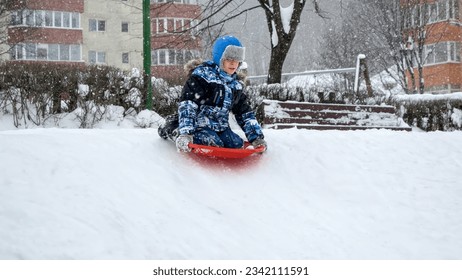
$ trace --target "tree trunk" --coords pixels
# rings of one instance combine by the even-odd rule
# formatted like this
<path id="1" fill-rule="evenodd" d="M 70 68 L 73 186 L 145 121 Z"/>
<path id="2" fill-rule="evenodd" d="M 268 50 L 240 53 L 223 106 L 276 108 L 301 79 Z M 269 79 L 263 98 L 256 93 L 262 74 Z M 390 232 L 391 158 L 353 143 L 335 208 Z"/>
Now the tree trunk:
<path id="1" fill-rule="evenodd" d="M 281 83 L 282 76 L 282 72 L 283 64 L 287 56 L 288 52 L 285 48 L 281 48 L 279 44 L 278 46 L 272 48 L 271 53 L 270 63 L 269 65 L 267 82 L 268 84 Z"/>
<path id="2" fill-rule="evenodd" d="M 265 11 L 267 21 L 267 25 L 270 32 L 271 46 L 271 50 L 270 63 L 268 71 L 268 78 L 267 80 L 268 84 L 281 83 L 283 65 L 296 34 L 297 27 L 300 21 L 300 19 L 306 0 L 295 1 L 287 8 L 281 8 L 279 0 L 275 0 L 271 1 L 267 0 L 259 0 L 260 5 Z M 292 12 L 290 19 L 282 18 L 287 15 L 287 10 Z M 289 24 L 287 27 L 286 23 L 289 20 Z M 316 0 L 312 1 L 317 4 Z M 280 9 L 284 9 L 283 13 Z"/>

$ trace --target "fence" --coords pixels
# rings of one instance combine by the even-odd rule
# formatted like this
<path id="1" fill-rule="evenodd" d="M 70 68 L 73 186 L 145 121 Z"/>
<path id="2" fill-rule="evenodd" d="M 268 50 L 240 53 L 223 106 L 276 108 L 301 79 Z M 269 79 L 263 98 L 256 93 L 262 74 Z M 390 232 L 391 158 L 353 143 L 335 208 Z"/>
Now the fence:
<path id="1" fill-rule="evenodd" d="M 362 71 L 366 84 L 367 89 L 369 95 L 372 95 L 367 67 L 365 60 L 366 56 L 360 53 L 357 57 L 356 67 L 335 69 L 317 70 L 300 72 L 290 73 L 283 73 L 282 75 L 283 81 L 287 81 L 289 79 L 293 77 L 300 76 L 313 75 L 311 76 L 326 74 L 351 73 L 355 72 L 354 91 L 356 94 L 359 89 L 359 82 L 361 73 Z M 255 76 L 249 76 L 246 78 L 252 81 L 252 82 L 257 84 L 264 83 L 269 75 L 257 75 Z"/>

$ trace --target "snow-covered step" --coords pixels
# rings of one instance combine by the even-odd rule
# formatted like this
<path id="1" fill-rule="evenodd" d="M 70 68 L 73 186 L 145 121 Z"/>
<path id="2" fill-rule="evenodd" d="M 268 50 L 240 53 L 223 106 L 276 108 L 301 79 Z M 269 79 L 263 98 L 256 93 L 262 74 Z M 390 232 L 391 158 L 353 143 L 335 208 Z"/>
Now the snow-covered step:
<path id="1" fill-rule="evenodd" d="M 327 130 L 354 130 L 377 129 L 405 130 L 410 131 L 411 129 L 404 121 L 395 114 L 395 108 L 392 106 L 356 105 L 334 104 L 315 103 L 288 101 L 265 100 L 262 104 L 263 119 L 262 122 L 265 128 L 280 129 L 291 128 Z"/>
<path id="2" fill-rule="evenodd" d="M 263 104 L 269 105 L 275 102 L 283 109 L 294 110 L 308 110 L 319 111 L 323 110 L 338 111 L 363 112 L 389 113 L 395 114 L 395 109 L 393 106 L 385 105 L 377 106 L 379 105 L 359 105 L 343 104 L 321 103 L 311 103 L 307 102 L 287 101 L 264 100 Z"/>
<path id="3" fill-rule="evenodd" d="M 302 129 L 325 130 L 359 130 L 376 129 L 399 130 L 411 131 L 411 129 L 401 127 L 391 126 L 369 126 L 347 125 L 322 125 L 312 124 L 310 125 L 294 123 L 292 124 L 280 124 L 276 123 L 263 126 L 266 128 L 275 129 L 284 129 L 295 128 Z"/>

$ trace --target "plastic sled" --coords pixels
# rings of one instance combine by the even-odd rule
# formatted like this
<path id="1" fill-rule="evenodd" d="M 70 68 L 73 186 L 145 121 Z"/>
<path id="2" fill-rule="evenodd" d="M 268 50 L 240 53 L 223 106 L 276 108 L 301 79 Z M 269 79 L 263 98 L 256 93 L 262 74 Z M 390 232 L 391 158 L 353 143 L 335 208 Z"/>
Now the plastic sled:
<path id="1" fill-rule="evenodd" d="M 249 143 L 245 141 L 244 148 L 228 148 L 209 146 L 189 143 L 189 147 L 193 150 L 190 152 L 202 156 L 212 157 L 226 159 L 236 159 L 245 158 L 252 155 L 256 153 L 262 153 L 266 149 L 262 146 L 255 148 Z"/>

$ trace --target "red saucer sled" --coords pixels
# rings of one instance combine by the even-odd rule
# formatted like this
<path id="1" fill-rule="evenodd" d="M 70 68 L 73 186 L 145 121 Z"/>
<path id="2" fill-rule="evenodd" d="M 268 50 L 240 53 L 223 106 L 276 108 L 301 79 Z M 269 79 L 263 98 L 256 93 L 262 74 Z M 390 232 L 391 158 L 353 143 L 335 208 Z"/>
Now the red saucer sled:
<path id="1" fill-rule="evenodd" d="M 220 158 L 227 159 L 227 158 L 231 159 L 235 159 L 244 158 L 252 155 L 256 153 L 260 153 L 264 152 L 265 147 L 261 146 L 254 149 L 249 142 L 245 142 L 243 148 L 228 148 L 209 146 L 202 145 L 189 143 L 189 147 L 193 150 L 191 152 L 198 155 L 210 157 Z"/>

